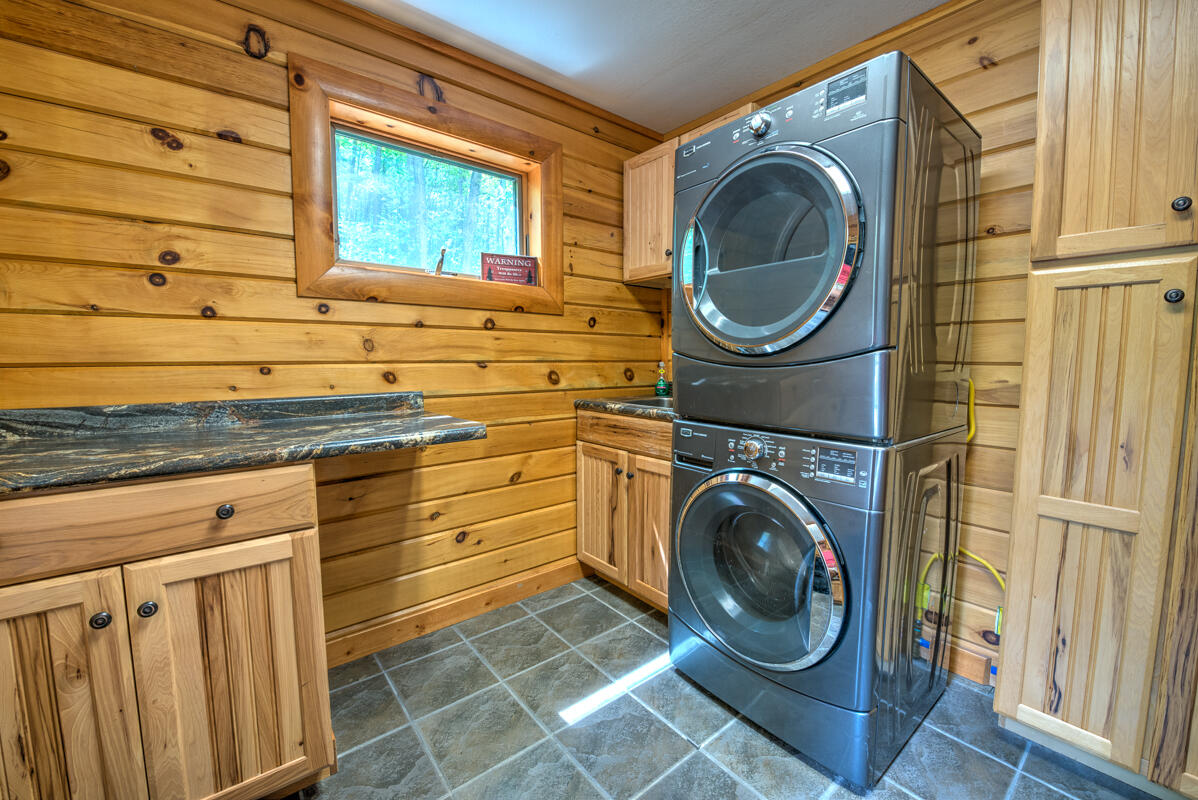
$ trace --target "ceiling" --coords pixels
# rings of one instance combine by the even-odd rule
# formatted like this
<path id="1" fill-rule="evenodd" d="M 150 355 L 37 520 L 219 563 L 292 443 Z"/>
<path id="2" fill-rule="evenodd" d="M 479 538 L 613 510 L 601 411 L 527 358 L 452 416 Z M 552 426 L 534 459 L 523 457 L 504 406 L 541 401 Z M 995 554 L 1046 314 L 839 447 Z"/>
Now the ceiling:
<path id="1" fill-rule="evenodd" d="M 940 4 L 941 0 L 612 0 L 453 0 L 351 0 L 354 4 L 660 132 L 668 131 Z"/>

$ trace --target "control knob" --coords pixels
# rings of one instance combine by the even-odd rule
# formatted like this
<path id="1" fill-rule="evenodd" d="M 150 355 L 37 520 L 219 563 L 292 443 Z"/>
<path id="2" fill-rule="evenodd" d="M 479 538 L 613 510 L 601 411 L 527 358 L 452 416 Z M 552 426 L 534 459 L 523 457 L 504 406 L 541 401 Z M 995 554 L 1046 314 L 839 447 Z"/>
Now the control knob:
<path id="1" fill-rule="evenodd" d="M 749 438 L 742 442 L 740 446 L 740 453 L 743 458 L 752 461 L 758 459 L 764 452 L 765 448 L 765 444 L 760 438 Z"/>
<path id="2" fill-rule="evenodd" d="M 760 138 L 764 136 L 770 128 L 772 123 L 772 116 L 766 111 L 762 110 L 754 113 L 748 120 L 748 126 L 755 137 Z"/>

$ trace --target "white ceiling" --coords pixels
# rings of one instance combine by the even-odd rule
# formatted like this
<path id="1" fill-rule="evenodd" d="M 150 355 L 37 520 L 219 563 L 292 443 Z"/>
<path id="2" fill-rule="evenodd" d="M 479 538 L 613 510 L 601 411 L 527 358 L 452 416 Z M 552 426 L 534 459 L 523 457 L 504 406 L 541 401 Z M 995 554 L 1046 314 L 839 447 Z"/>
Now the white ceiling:
<path id="1" fill-rule="evenodd" d="M 353 0 L 354 4 L 539 81 L 660 132 L 668 131 L 938 5 L 942 0 L 634 0 Z"/>

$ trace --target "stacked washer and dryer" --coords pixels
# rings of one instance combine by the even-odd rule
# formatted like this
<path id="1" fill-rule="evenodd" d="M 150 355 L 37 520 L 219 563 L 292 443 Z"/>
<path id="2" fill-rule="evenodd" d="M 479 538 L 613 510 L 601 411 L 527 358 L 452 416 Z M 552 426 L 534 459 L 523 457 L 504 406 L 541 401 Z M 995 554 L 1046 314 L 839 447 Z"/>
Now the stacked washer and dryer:
<path id="1" fill-rule="evenodd" d="M 890 52 L 689 142 L 676 152 L 673 323 L 675 407 L 672 480 L 673 549 L 669 591 L 670 658 L 683 673 L 804 754 L 860 786 L 875 783 L 944 690 L 967 430 L 971 419 L 969 361 L 980 136 L 905 55 Z"/>

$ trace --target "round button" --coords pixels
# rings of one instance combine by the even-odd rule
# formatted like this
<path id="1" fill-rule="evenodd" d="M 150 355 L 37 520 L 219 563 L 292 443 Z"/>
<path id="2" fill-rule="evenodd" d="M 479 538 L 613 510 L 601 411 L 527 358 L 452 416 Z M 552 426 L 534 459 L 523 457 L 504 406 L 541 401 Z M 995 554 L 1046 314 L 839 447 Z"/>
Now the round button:
<path id="1" fill-rule="evenodd" d="M 761 456 L 764 450 L 764 443 L 761 439 L 751 438 L 744 441 L 741 445 L 740 451 L 742 456 L 748 460 L 755 460 Z"/>
<path id="2" fill-rule="evenodd" d="M 766 111 L 758 111 L 753 114 L 748 121 L 748 125 L 752 133 L 759 138 L 764 136 L 768 131 L 772 123 L 772 116 Z"/>

